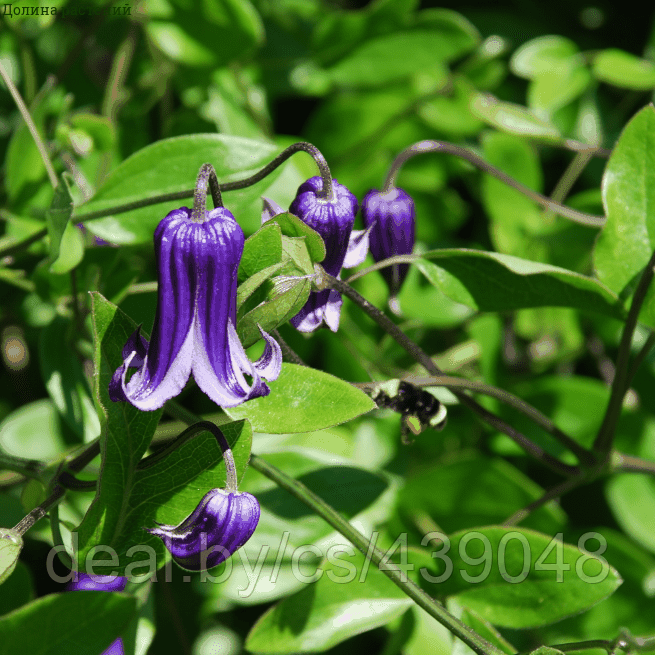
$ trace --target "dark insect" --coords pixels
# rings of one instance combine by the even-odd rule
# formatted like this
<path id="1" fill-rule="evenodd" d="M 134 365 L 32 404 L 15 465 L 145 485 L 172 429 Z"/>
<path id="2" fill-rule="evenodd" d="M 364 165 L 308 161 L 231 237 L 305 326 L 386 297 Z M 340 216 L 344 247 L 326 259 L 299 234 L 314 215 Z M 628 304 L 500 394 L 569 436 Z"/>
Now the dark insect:
<path id="1" fill-rule="evenodd" d="M 392 380 L 387 382 L 375 385 L 371 393 L 371 397 L 380 408 L 387 408 L 402 414 L 401 431 L 403 442 L 410 443 L 408 439 L 408 432 L 417 435 L 429 427 L 439 431 L 445 427 L 447 419 L 447 409 L 436 397 L 429 392 L 408 382 L 396 380 Z"/>

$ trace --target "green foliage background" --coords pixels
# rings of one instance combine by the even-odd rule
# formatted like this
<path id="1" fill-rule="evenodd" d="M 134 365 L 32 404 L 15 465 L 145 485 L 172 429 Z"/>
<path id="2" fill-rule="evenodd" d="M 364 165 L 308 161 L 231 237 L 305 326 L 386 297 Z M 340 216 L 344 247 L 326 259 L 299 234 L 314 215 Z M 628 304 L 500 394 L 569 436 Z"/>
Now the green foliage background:
<path id="1" fill-rule="evenodd" d="M 366 535 L 378 534 L 378 545 L 454 615 L 506 654 L 545 646 L 634 635 L 629 648 L 647 650 L 655 637 L 655 357 L 649 348 L 655 320 L 655 290 L 646 292 L 633 337 L 620 346 L 637 283 L 655 248 L 655 47 L 654 12 L 606 3 L 453 3 L 452 8 L 415 0 L 375 0 L 363 4 L 322 0 L 146 0 L 120 4 L 36 0 L 8 4 L 0 18 L 0 62 L 22 95 L 54 165 L 57 189 L 5 84 L 0 81 L 0 342 L 0 526 L 10 528 L 44 499 L 63 459 L 100 436 L 102 453 L 79 476 L 99 482 L 96 492 L 68 492 L 56 517 L 45 518 L 27 533 L 18 564 L 0 585 L 0 654 L 74 652 L 97 655 L 120 635 L 127 653 L 356 653 L 465 655 L 469 650 L 371 565 L 355 551 L 344 536 L 247 462 L 251 451 L 309 487 Z M 188 411 L 220 423 L 233 446 L 242 483 L 263 505 L 260 526 L 219 584 L 171 567 L 161 544 L 141 531 L 147 524 L 180 522 L 210 487 L 222 485 L 221 454 L 207 434 L 171 453 L 161 466 L 138 470 L 141 457 L 168 444 L 185 426 L 169 413 L 144 414 L 106 399 L 106 384 L 136 323 L 151 331 L 155 306 L 152 234 L 157 224 L 180 200 L 112 213 L 120 205 L 192 188 L 200 165 L 211 161 L 222 184 L 252 175 L 292 142 L 309 140 L 323 152 L 335 177 L 361 200 L 370 188 L 381 188 L 391 163 L 406 146 L 427 138 L 467 147 L 532 190 L 607 221 L 601 229 L 562 218 L 463 160 L 446 154 L 423 154 L 404 165 L 397 183 L 414 198 L 417 210 L 417 259 L 398 298 L 403 316 L 393 320 L 450 375 L 505 390 L 531 404 L 589 453 L 599 431 L 609 430 L 614 442 L 590 464 L 500 397 L 475 396 L 561 466 L 550 467 L 443 392 L 450 414 L 444 431 L 425 430 L 409 445 L 401 443 L 398 414 L 382 410 L 351 384 L 426 374 L 357 304 L 345 299 L 338 334 L 320 330 L 307 338 L 286 324 L 310 293 L 306 280 L 275 299 L 272 276 L 308 274 L 323 257 L 321 240 L 288 217 L 260 229 L 261 195 L 287 209 L 300 183 L 317 172 L 311 158 L 298 153 L 258 184 L 223 196 L 249 238 L 239 273 L 239 334 L 253 359 L 260 351 L 257 325 L 276 329 L 312 369 L 286 364 L 269 397 L 222 412 L 190 383 L 178 400 Z M 138 543 L 157 548 L 158 580 L 130 585 L 124 594 L 62 594 L 65 566 L 49 556 L 59 524 L 66 545 L 78 538 L 78 565 L 97 544 L 111 545 L 122 555 Z M 609 429 L 603 420 L 616 370 L 626 372 L 640 352 L 644 356 Z M 379 273 L 371 273 L 352 283 L 373 305 L 385 310 L 389 294 Z M 578 481 L 511 527 L 501 525 L 518 511 L 576 475 Z M 443 576 L 445 551 L 426 534 L 448 534 L 453 574 L 433 584 L 418 572 Z M 529 549 L 527 578 L 512 583 L 498 566 L 501 547 L 507 574 L 516 578 L 525 562 L 524 543 Z M 337 553 L 359 574 L 345 585 Z M 495 556 L 485 576 L 486 558 L 475 549 L 488 542 Z M 0 561 L 15 562 L 14 544 L 0 549 Z M 291 553 L 310 544 L 299 565 Z M 257 585 L 251 568 L 263 552 Z"/>

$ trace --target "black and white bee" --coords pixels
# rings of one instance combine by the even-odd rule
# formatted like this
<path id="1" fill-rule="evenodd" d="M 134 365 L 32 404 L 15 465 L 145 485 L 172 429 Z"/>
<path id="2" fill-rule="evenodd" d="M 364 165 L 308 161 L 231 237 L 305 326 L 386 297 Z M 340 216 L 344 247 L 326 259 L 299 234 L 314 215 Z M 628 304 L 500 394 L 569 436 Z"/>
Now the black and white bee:
<path id="1" fill-rule="evenodd" d="M 371 397 L 380 408 L 388 408 L 401 414 L 401 432 L 404 443 L 409 443 L 408 434 L 418 435 L 429 427 L 439 431 L 445 427 L 447 420 L 447 408 L 431 393 L 406 381 L 398 380 L 391 380 L 386 382 L 374 384 L 369 392 Z"/>

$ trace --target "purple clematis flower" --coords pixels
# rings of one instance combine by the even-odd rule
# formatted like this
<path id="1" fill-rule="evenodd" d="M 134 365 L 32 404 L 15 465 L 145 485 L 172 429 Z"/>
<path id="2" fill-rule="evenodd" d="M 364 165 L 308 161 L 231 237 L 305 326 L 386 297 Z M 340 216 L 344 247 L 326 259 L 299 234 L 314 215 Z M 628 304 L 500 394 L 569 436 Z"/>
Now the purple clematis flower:
<path id="1" fill-rule="evenodd" d="M 123 591 L 127 583 L 127 578 L 122 576 L 108 575 L 91 575 L 84 573 L 78 573 L 74 579 L 66 585 L 66 591 L 89 590 L 94 591 Z"/>
<path id="2" fill-rule="evenodd" d="M 260 516 L 260 506 L 255 497 L 246 492 L 230 491 L 216 488 L 209 491 L 203 498 L 193 513 L 177 526 L 160 525 L 155 528 L 148 528 L 147 531 L 161 538 L 178 565 L 187 570 L 196 571 L 213 568 L 227 559 L 251 537 L 258 523 Z"/>
<path id="3" fill-rule="evenodd" d="M 69 583 L 66 587 L 66 591 L 77 591 L 81 590 L 100 591 L 123 591 L 127 582 L 127 578 L 122 576 L 99 576 L 79 573 L 74 580 Z M 101 655 L 124 655 L 124 648 L 122 638 L 118 637 Z"/>
<path id="4" fill-rule="evenodd" d="M 371 190 L 366 194 L 362 202 L 362 215 L 365 226 L 371 229 L 369 242 L 371 253 L 376 262 L 398 255 L 411 254 L 415 241 L 415 211 L 413 199 L 400 188 L 393 187 L 385 192 Z M 409 269 L 408 264 L 396 264 L 380 270 L 390 288 L 392 297 L 397 295 Z"/>
<path id="5" fill-rule="evenodd" d="M 356 197 L 343 185 L 332 179 L 333 193 L 332 199 L 321 198 L 320 193 L 323 187 L 323 179 L 319 176 L 315 176 L 303 183 L 299 188 L 289 210 L 320 234 L 325 244 L 326 256 L 321 265 L 332 276 L 338 277 L 343 266 L 349 268 L 359 264 L 365 258 L 368 245 L 368 231 L 353 231 L 352 226 L 359 206 Z M 312 332 L 325 323 L 333 332 L 338 330 L 342 300 L 340 294 L 336 290 L 311 291 L 308 301 L 296 316 L 291 319 L 291 324 L 302 332 Z M 264 198 L 263 222 L 284 210 L 270 200 Z"/>
<path id="6" fill-rule="evenodd" d="M 267 395 L 270 388 L 260 379 L 275 380 L 280 373 L 282 358 L 280 347 L 272 337 L 261 331 L 267 345 L 262 357 L 254 363 L 249 360 L 236 333 L 236 308 L 237 271 L 244 247 L 244 234 L 231 213 L 222 206 L 202 213 L 206 219 L 202 222 L 193 221 L 191 209 L 184 207 L 169 213 L 157 226 L 154 237 L 157 264 L 158 298 L 155 320 L 150 343 L 143 338 L 138 328 L 129 338 L 123 350 L 123 365 L 116 370 L 109 385 L 109 396 L 114 401 L 127 401 L 144 411 L 159 409 L 167 401 L 180 393 L 192 372 L 199 387 L 217 404 L 224 407 L 233 407 L 247 400 Z M 129 368 L 137 369 L 128 382 L 127 373 Z M 244 374 L 252 377 L 252 384 L 247 383 Z"/>

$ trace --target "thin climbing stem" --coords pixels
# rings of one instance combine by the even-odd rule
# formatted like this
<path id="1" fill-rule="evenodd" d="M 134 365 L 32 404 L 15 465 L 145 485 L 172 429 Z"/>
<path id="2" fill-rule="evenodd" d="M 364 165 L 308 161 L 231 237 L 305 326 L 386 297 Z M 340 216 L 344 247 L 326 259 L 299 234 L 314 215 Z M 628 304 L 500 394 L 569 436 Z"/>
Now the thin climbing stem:
<path id="1" fill-rule="evenodd" d="M 594 450 L 605 458 L 609 456 L 617 423 L 620 415 L 629 377 L 629 359 L 633 336 L 637 323 L 638 317 L 654 275 L 655 257 L 654 251 L 648 263 L 643 271 L 634 294 L 624 327 L 616 361 L 616 368 L 611 390 L 610 397 L 604 417 L 593 445 Z"/>
<path id="2" fill-rule="evenodd" d="M 28 109 L 19 92 L 4 67 L 0 60 L 0 75 L 5 83 L 26 124 L 35 143 L 42 159 L 51 184 L 53 188 L 57 188 L 58 184 L 58 179 L 45 145 L 31 116 Z"/>
<path id="3" fill-rule="evenodd" d="M 352 287 L 346 283 L 327 274 L 318 264 L 316 283 L 319 288 L 329 288 L 334 289 L 343 294 L 358 305 L 367 314 L 404 349 L 411 357 L 425 368 L 431 375 L 440 376 L 444 374 L 429 356 L 380 310 L 369 302 Z M 491 426 L 510 437 L 514 441 L 524 450 L 550 468 L 563 476 L 569 477 L 579 473 L 578 468 L 562 462 L 548 453 L 502 419 L 485 408 L 463 391 L 453 390 L 454 394 L 462 404 L 472 410 Z"/>
<path id="4" fill-rule="evenodd" d="M 577 476 L 573 476 L 548 490 L 540 497 L 516 512 L 503 522 L 502 526 L 510 526 L 518 524 L 532 513 L 550 501 L 560 497 L 565 494 L 589 481 L 589 476 L 582 474 Z"/>
<path id="5" fill-rule="evenodd" d="M 415 386 L 422 387 L 441 386 L 451 389 L 464 389 L 496 398 L 507 405 L 512 407 L 526 416 L 545 431 L 550 434 L 577 457 L 580 463 L 592 467 L 596 460 L 593 454 L 587 450 L 559 428 L 546 416 L 536 408 L 520 398 L 503 389 L 477 381 L 446 375 L 426 377 L 407 376 L 405 380 Z M 368 387 L 371 383 L 363 383 Z"/>
<path id="6" fill-rule="evenodd" d="M 214 168 L 210 163 L 206 163 L 201 166 L 197 179 L 196 186 L 194 192 L 194 199 L 191 217 L 191 221 L 195 223 L 204 223 L 206 220 L 206 202 L 208 187 L 210 187 L 215 208 L 223 207 L 223 205 L 217 178 Z"/>
<path id="7" fill-rule="evenodd" d="M 411 145 L 400 153 L 393 162 L 385 182 L 383 189 L 385 193 L 395 186 L 397 176 L 404 163 L 415 156 L 421 154 L 439 152 L 454 155 L 463 159 L 515 189 L 552 212 L 580 224 L 592 227 L 601 227 L 605 222 L 605 217 L 585 213 L 566 206 L 529 188 L 489 163 L 470 149 L 447 142 L 432 140 L 424 140 Z"/>

